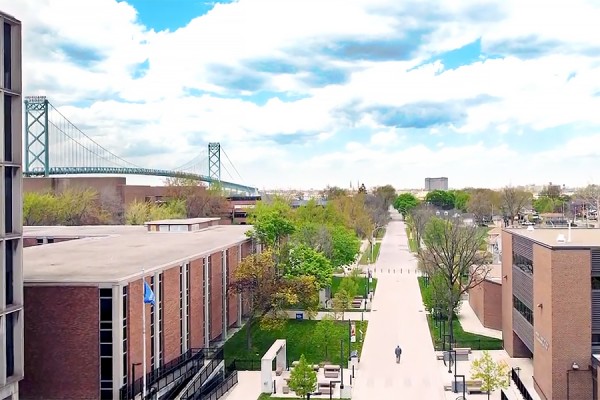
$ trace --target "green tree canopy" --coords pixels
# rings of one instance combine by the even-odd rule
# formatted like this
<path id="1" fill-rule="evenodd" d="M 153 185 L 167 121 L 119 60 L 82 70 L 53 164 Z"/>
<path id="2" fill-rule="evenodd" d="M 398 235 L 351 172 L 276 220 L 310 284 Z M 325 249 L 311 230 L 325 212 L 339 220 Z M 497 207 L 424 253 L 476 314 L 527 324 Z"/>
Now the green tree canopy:
<path id="1" fill-rule="evenodd" d="M 489 400 L 492 392 L 500 388 L 507 388 L 509 385 L 507 378 L 510 368 L 506 362 L 502 361 L 495 361 L 487 350 L 485 350 L 480 358 L 474 360 L 471 367 L 471 375 L 472 379 L 482 380 L 482 390 L 487 392 L 487 396 Z"/>
<path id="2" fill-rule="evenodd" d="M 313 370 L 312 366 L 307 363 L 304 354 L 302 354 L 298 364 L 290 371 L 290 379 L 288 384 L 291 390 L 292 390 L 303 399 L 306 398 L 307 394 L 314 392 L 317 384 L 317 373 Z"/>
<path id="3" fill-rule="evenodd" d="M 437 207 L 447 210 L 454 208 L 455 204 L 455 200 L 454 193 L 449 191 L 435 190 L 428 193 L 425 198 L 425 201 Z"/>
<path id="4" fill-rule="evenodd" d="M 414 209 L 419 205 L 419 201 L 416 196 L 411 193 L 403 193 L 398 195 L 394 201 L 393 205 L 395 209 L 402 214 L 405 219 L 410 212 Z"/>
<path id="5" fill-rule="evenodd" d="M 281 240 L 294 232 L 295 228 L 291 220 L 292 210 L 289 204 L 281 198 L 277 198 L 271 203 L 258 202 L 253 210 L 251 210 L 248 216 L 249 222 L 254 226 L 248 235 L 257 237 L 260 241 L 270 247 L 280 248 L 281 244 Z"/>
<path id="6" fill-rule="evenodd" d="M 327 258 L 321 253 L 303 244 L 300 244 L 290 249 L 288 259 L 284 266 L 284 274 L 288 277 L 293 277 L 310 276 L 314 277 L 319 289 L 331 286 L 331 281 L 333 274 L 333 267 Z"/>

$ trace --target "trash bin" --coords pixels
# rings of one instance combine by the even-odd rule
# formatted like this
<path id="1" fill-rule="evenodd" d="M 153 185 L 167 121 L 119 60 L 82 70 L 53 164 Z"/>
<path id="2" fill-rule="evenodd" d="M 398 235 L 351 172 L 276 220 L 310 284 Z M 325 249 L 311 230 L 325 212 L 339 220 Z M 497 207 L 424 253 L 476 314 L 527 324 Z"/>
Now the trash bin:
<path id="1" fill-rule="evenodd" d="M 358 358 L 358 352 L 357 350 L 353 350 L 352 352 L 351 350 L 350 357 L 353 358 Z"/>

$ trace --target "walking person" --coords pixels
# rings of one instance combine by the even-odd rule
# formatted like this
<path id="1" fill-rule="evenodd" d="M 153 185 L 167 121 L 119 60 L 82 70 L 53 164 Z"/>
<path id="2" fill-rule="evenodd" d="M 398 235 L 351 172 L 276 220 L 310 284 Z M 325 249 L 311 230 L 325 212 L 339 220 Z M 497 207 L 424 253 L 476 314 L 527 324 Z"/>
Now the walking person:
<path id="1" fill-rule="evenodd" d="M 401 357 L 402 351 L 399 345 L 398 345 L 395 350 L 396 360 L 397 363 L 400 363 L 400 359 Z"/>

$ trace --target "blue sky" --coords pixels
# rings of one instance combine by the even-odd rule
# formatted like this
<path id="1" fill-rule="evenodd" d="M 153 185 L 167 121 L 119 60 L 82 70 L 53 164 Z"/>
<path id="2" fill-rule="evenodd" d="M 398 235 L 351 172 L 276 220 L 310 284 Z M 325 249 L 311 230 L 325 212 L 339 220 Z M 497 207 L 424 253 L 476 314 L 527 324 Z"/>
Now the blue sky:
<path id="1" fill-rule="evenodd" d="M 56 107 L 101 144 L 138 165 L 156 168 L 173 168 L 205 153 L 208 141 L 219 141 L 242 175 L 222 177 L 266 188 L 317 188 L 359 181 L 370 187 L 389 183 L 400 188 L 421 188 L 426 176 L 448 176 L 452 187 L 558 183 L 576 186 L 598 181 L 597 164 L 600 154 L 600 36 L 590 36 L 600 18 L 600 5 L 592 1 L 491 1 L 464 0 L 458 3 L 409 0 L 331 0 L 324 2 L 301 0 L 246 0 L 213 2 L 186 0 L 88 0 L 84 2 L 37 0 L 0 0 L 0 8 L 24 21 L 24 86 L 26 95 L 46 94 Z M 152 177 L 132 181 L 157 183 Z"/>

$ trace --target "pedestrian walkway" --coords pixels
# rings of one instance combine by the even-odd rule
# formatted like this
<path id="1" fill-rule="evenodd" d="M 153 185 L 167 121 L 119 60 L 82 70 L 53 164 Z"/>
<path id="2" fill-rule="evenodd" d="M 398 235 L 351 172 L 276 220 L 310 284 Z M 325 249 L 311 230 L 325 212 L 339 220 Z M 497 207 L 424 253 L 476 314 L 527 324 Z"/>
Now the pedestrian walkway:
<path id="1" fill-rule="evenodd" d="M 415 271 L 417 265 L 416 261 L 409 251 L 405 227 L 398 212 L 392 211 L 392 220 L 383 239 L 379 258 L 375 266 L 378 270 L 377 294 L 374 299 L 369 317 L 369 325 L 363 348 L 359 369 L 356 373 L 352 400 L 389 399 L 416 399 L 439 400 L 445 399 L 442 380 L 439 374 L 435 355 L 423 307 Z M 401 364 L 395 364 L 394 348 L 399 344 L 402 349 Z M 403 273 L 399 272 L 402 267 Z"/>
<path id="2" fill-rule="evenodd" d="M 254 400 L 258 398 L 261 393 L 261 371 L 238 371 L 238 382 L 226 395 L 223 399 L 226 400 Z"/>
<path id="3" fill-rule="evenodd" d="M 468 298 L 462 302 L 459 313 L 459 318 L 463 331 L 467 332 L 500 339 L 502 339 L 502 331 L 488 328 L 484 327 L 472 308 L 469 303 Z"/>

